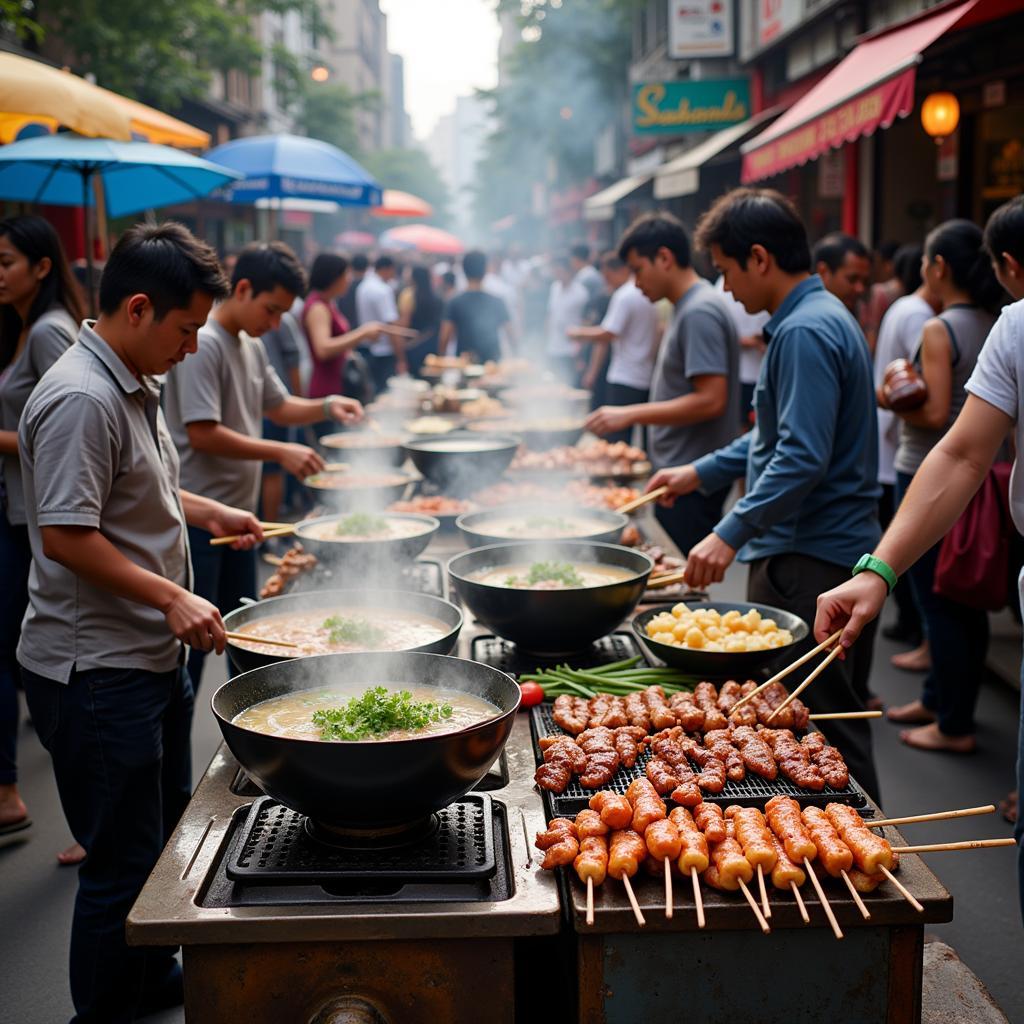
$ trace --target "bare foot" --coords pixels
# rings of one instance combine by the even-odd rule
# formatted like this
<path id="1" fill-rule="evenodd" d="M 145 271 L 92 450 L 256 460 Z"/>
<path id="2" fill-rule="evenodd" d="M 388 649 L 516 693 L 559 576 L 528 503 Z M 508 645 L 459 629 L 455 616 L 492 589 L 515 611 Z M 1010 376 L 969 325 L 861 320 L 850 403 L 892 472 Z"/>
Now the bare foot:
<path id="1" fill-rule="evenodd" d="M 962 736 L 948 736 L 942 733 L 936 724 L 932 724 L 901 732 L 900 737 L 902 742 L 916 749 L 928 751 L 947 752 L 961 754 L 969 754 L 974 752 L 976 745 L 974 735 Z"/>
<path id="2" fill-rule="evenodd" d="M 16 784 L 5 784 L 0 787 L 0 833 L 17 831 L 27 827 L 31 824 L 26 806 L 21 798 Z"/>
<path id="3" fill-rule="evenodd" d="M 1004 800 L 999 803 L 999 810 L 1005 820 L 1011 823 L 1016 823 L 1018 814 L 1018 791 L 1011 791 Z"/>
<path id="4" fill-rule="evenodd" d="M 57 860 L 60 866 L 75 866 L 81 863 L 86 859 L 87 854 L 86 849 L 76 842 L 63 851 L 57 854 Z"/>
<path id="5" fill-rule="evenodd" d="M 920 700 L 916 700 L 907 704 L 891 708 L 887 711 L 887 717 L 890 721 L 902 724 L 923 725 L 930 724 L 935 721 L 935 716 L 930 710 L 926 708 Z"/>
<path id="6" fill-rule="evenodd" d="M 891 663 L 896 668 L 911 672 L 928 672 L 931 667 L 930 649 L 926 639 L 920 646 L 909 652 L 902 652 L 892 656 Z"/>
<path id="7" fill-rule="evenodd" d="M 876 711 L 885 710 L 885 704 L 883 698 L 875 694 L 871 694 L 866 702 L 866 709 Z"/>

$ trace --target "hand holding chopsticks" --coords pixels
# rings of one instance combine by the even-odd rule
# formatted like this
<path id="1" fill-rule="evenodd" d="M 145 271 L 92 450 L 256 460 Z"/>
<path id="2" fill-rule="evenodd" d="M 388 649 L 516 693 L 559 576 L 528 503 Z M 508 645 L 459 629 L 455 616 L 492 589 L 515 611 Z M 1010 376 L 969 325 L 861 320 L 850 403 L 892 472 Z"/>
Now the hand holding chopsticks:
<path id="1" fill-rule="evenodd" d="M 797 698 L 799 694 L 809 686 L 844 650 L 837 642 L 830 652 L 822 661 L 791 694 L 770 713 L 765 724 L 767 725 L 785 708 Z"/>
<path id="2" fill-rule="evenodd" d="M 295 531 L 295 524 L 261 522 L 261 526 L 263 530 L 263 541 L 274 537 L 292 535 Z M 244 538 L 245 534 L 231 535 L 211 538 L 210 546 L 220 546 L 232 544 Z"/>
<path id="3" fill-rule="evenodd" d="M 618 507 L 616 511 L 621 514 L 628 514 L 658 499 L 668 492 L 667 486 L 662 486 L 650 491 L 645 494 Z"/>
<path id="4" fill-rule="evenodd" d="M 739 699 L 733 707 L 733 713 L 770 686 L 780 681 L 794 671 L 812 659 L 819 653 L 837 641 L 841 635 L 841 630 L 837 630 L 831 636 L 772 677 L 745 696 Z"/>

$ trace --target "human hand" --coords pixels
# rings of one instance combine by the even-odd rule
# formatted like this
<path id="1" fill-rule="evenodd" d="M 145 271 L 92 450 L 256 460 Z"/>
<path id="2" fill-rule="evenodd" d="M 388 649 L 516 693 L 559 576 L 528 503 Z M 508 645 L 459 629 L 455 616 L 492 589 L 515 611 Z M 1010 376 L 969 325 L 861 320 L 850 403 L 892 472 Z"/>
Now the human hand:
<path id="1" fill-rule="evenodd" d="M 194 648 L 208 652 L 214 649 L 219 655 L 223 652 L 226 641 L 224 625 L 220 613 L 216 607 L 208 601 L 182 588 L 163 612 L 168 626 L 176 638 Z"/>
<path id="2" fill-rule="evenodd" d="M 590 414 L 585 423 L 585 429 L 599 436 L 603 436 L 623 430 L 632 426 L 632 419 L 627 407 L 602 406 Z"/>
<path id="3" fill-rule="evenodd" d="M 360 402 L 356 399 L 340 396 L 333 396 L 329 405 L 329 410 L 332 418 L 340 423 L 350 424 L 359 422 L 363 419 L 364 411 Z"/>
<path id="4" fill-rule="evenodd" d="M 888 585 L 882 577 L 871 571 L 864 571 L 839 586 L 818 596 L 816 615 L 813 628 L 815 638 L 821 643 L 839 629 L 843 631 L 839 641 L 842 647 L 849 648 L 867 624 L 879 615 L 888 594 Z"/>
<path id="5" fill-rule="evenodd" d="M 658 499 L 658 503 L 664 507 L 671 507 L 677 497 L 691 493 L 699 488 L 700 480 L 694 465 L 690 465 L 668 468 L 657 471 L 648 482 L 645 488 L 645 493 L 663 486 L 668 489 L 666 494 Z"/>
<path id="6" fill-rule="evenodd" d="M 696 590 L 700 590 L 712 583 L 722 582 L 725 572 L 736 556 L 736 550 L 712 532 L 692 548 L 686 558 L 685 572 L 687 585 Z"/>
<path id="7" fill-rule="evenodd" d="M 259 520 L 249 512 L 222 504 L 217 502 L 205 527 L 215 537 L 241 535 L 241 539 L 230 545 L 233 550 L 250 550 L 263 539 L 263 530 Z"/>
<path id="8" fill-rule="evenodd" d="M 294 443 L 282 443 L 280 447 L 281 453 L 277 460 L 285 470 L 301 480 L 322 471 L 324 464 L 324 460 L 317 452 L 305 445 Z"/>

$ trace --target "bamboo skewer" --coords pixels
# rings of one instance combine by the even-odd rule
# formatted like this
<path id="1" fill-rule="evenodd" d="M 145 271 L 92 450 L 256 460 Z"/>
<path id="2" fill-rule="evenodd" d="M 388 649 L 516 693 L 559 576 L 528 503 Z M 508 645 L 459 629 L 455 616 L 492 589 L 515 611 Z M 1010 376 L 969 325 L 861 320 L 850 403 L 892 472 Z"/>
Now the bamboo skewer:
<path id="1" fill-rule="evenodd" d="M 631 884 L 628 875 L 623 874 L 622 881 L 637 922 L 639 926 L 644 926 L 646 922 L 638 904 Z"/>
<path id="2" fill-rule="evenodd" d="M 737 878 L 740 888 L 755 916 L 761 929 L 764 934 L 769 934 L 771 929 L 755 899 L 746 884 L 741 878 Z"/>
<path id="3" fill-rule="evenodd" d="M 764 874 L 762 865 L 758 862 L 757 867 L 757 875 L 763 915 L 767 919 L 771 917 L 771 911 L 766 888 Z"/>
<path id="4" fill-rule="evenodd" d="M 803 665 L 838 639 L 841 635 L 842 630 L 838 630 L 816 647 L 802 656 L 745 696 L 740 698 L 733 706 L 733 713 L 769 686 L 781 680 Z"/>
<path id="5" fill-rule="evenodd" d="M 656 500 L 668 492 L 667 486 L 661 486 L 637 498 L 623 504 L 615 510 L 620 514 L 628 514 Z"/>
<path id="6" fill-rule="evenodd" d="M 870 719 L 883 717 L 884 712 L 881 710 L 860 710 L 856 711 L 813 714 L 809 715 L 810 721 L 835 720 Z"/>
<path id="7" fill-rule="evenodd" d="M 924 912 L 924 908 L 920 903 L 892 873 L 889 869 L 879 864 L 880 870 L 886 877 L 897 889 L 904 898 L 919 912 Z"/>
<path id="8" fill-rule="evenodd" d="M 818 896 L 836 938 L 840 940 L 845 937 L 836 919 L 831 906 L 811 865 L 810 861 L 805 856 L 804 861 L 804 865 L 808 875 Z"/>
<path id="9" fill-rule="evenodd" d="M 792 891 L 798 906 L 801 917 L 805 924 L 810 924 L 810 918 L 798 886 L 795 881 L 791 880 L 790 885 Z"/>
<path id="10" fill-rule="evenodd" d="M 224 635 L 230 640 L 260 644 L 265 644 L 296 649 L 300 646 L 295 643 L 260 636 L 246 633 L 228 631 Z"/>
<path id="11" fill-rule="evenodd" d="M 692 866 L 690 870 L 697 916 L 698 928 L 703 929 L 706 924 L 703 903 L 699 883 L 699 877 L 696 868 Z"/>
<path id="12" fill-rule="evenodd" d="M 929 844 L 892 848 L 898 853 L 921 853 L 966 850 L 1012 846 L 1016 845 L 1016 840 L 1011 837 Z"/>
<path id="13" fill-rule="evenodd" d="M 853 900 L 864 919 L 869 920 L 871 915 L 860 894 L 855 887 L 847 872 L 844 869 L 841 874 Z"/>
<path id="14" fill-rule="evenodd" d="M 766 725 L 770 723 L 780 712 L 796 699 L 799 694 L 805 689 L 843 652 L 844 648 L 837 644 L 828 655 L 807 677 L 766 719 Z"/>
<path id="15" fill-rule="evenodd" d="M 673 893 L 671 867 L 670 859 L 667 856 L 664 861 L 665 889 L 665 917 L 670 920 L 673 916 Z"/>
<path id="16" fill-rule="evenodd" d="M 996 811 L 995 805 L 989 805 L 932 813 L 883 819 L 876 821 L 865 819 L 864 823 L 867 827 L 872 828 L 951 819 L 991 813 Z"/>
<path id="17" fill-rule="evenodd" d="M 594 923 L 594 882 L 592 876 L 587 876 L 587 883 L 586 912 L 586 924 L 591 927 Z"/>

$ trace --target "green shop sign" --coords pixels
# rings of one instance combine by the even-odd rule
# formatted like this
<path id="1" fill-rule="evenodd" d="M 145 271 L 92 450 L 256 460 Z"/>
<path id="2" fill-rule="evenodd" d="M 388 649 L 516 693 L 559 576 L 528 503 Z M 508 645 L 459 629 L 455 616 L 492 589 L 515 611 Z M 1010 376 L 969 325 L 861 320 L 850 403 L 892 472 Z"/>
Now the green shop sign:
<path id="1" fill-rule="evenodd" d="M 641 135 L 652 134 L 678 134 L 687 132 L 719 130 L 745 121 L 750 115 L 749 86 L 747 79 L 721 79 L 702 81 L 678 81 L 636 84 L 633 89 L 632 116 L 633 133 Z"/>

